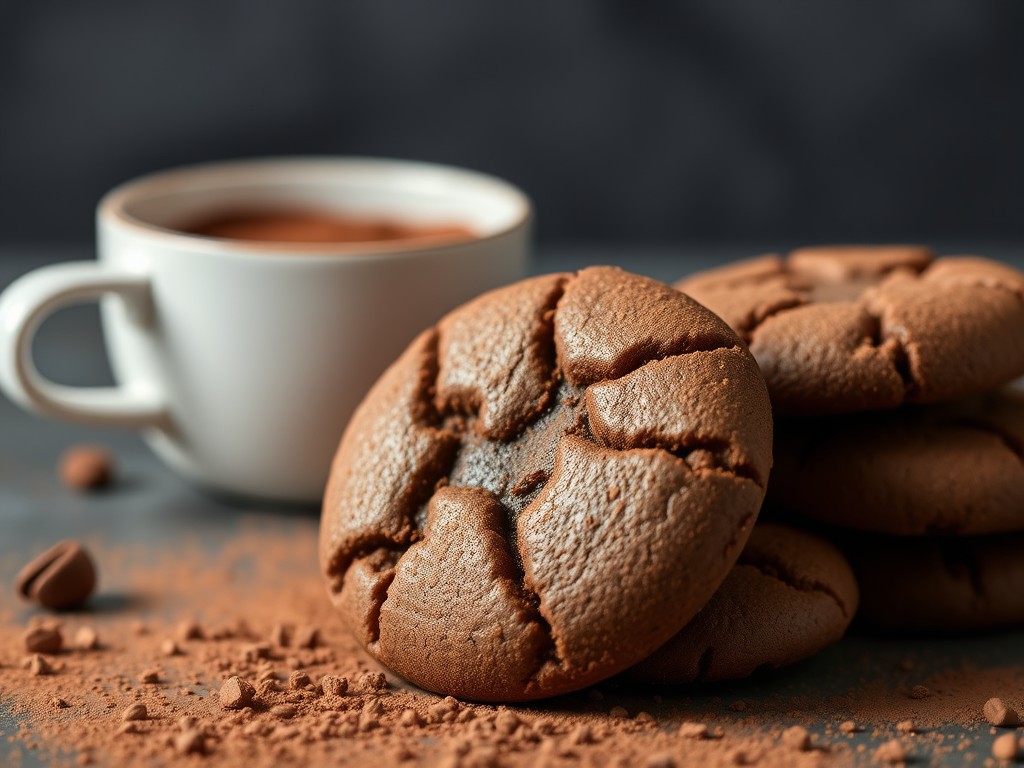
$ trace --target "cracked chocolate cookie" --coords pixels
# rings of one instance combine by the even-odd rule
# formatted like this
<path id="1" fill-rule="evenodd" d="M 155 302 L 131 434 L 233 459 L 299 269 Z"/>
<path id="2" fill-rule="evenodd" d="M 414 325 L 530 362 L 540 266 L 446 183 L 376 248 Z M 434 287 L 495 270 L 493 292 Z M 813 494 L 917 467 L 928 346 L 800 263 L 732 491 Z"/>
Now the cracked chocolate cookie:
<path id="1" fill-rule="evenodd" d="M 860 587 L 862 599 L 857 621 L 884 630 L 948 632 L 985 630 L 1024 624 L 1024 534 L 951 539 L 908 539 L 866 535 L 844 545 Z"/>
<path id="2" fill-rule="evenodd" d="M 777 425 L 775 445 L 775 465 L 769 494 L 773 502 L 812 519 L 848 528 L 898 535 L 971 535 L 1024 530 L 1024 393 L 1008 387 L 998 391 L 939 405 L 906 407 L 890 411 L 831 418 L 790 420 Z"/>
<path id="3" fill-rule="evenodd" d="M 1024 275 L 1004 264 L 977 257 L 934 257 L 930 249 L 917 246 L 839 246 L 800 249 L 783 258 L 772 254 L 684 278 L 675 286 L 717 313 L 747 341 L 764 374 L 777 412 L 793 414 L 827 414 L 890 408 L 905 403 L 936 403 L 989 390 L 1024 374 Z"/>
<path id="4" fill-rule="evenodd" d="M 612 268 L 590 268 L 577 273 L 537 277 L 486 294 L 454 311 L 418 337 L 377 383 L 352 418 L 336 454 L 323 504 L 321 561 L 333 602 L 372 656 L 422 688 L 470 699 L 515 701 L 556 695 L 594 684 L 636 663 L 676 633 L 710 599 L 742 549 L 761 504 L 771 461 L 771 413 L 764 382 L 753 359 L 725 323 L 694 301 L 661 283 Z"/>
<path id="5" fill-rule="evenodd" d="M 718 591 L 690 623 L 657 651 L 621 676 L 632 681 L 665 684 L 718 681 L 745 678 L 760 670 L 778 668 L 812 656 L 841 638 L 857 611 L 858 591 L 850 566 L 837 548 L 816 535 L 779 525 L 762 523 L 755 527 L 741 555 Z"/>

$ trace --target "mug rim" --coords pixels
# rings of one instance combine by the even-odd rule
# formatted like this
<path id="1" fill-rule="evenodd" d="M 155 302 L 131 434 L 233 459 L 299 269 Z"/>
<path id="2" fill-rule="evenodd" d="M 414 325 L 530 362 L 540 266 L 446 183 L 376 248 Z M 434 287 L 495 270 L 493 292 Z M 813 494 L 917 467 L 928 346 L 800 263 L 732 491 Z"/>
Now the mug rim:
<path id="1" fill-rule="evenodd" d="M 308 259 L 323 260 L 334 257 L 350 260 L 409 256 L 470 247 L 495 240 L 528 226 L 534 218 L 534 207 L 528 195 L 512 183 L 493 175 L 462 167 L 423 161 L 380 157 L 336 155 L 256 157 L 191 164 L 148 173 L 119 184 L 104 195 L 99 202 L 96 215 L 99 223 L 130 230 L 137 235 L 175 243 L 191 251 L 212 255 L 239 255 L 276 260 L 304 261 Z M 213 237 L 185 232 L 151 223 L 132 215 L 126 208 L 140 196 L 158 194 L 161 190 L 192 181 L 200 188 L 202 179 L 226 172 L 264 171 L 271 172 L 276 165 L 281 172 L 329 166 L 382 170 L 386 172 L 407 171 L 459 183 L 473 183 L 510 202 L 515 210 L 508 224 L 467 239 L 444 242 L 428 238 L 332 243 L 243 240 Z"/>

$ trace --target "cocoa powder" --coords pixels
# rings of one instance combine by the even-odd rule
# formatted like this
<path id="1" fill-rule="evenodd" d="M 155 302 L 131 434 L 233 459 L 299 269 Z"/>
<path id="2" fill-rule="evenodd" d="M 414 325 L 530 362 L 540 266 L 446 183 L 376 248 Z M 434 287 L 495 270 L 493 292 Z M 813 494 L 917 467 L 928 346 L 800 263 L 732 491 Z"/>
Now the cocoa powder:
<path id="1" fill-rule="evenodd" d="M 937 675 L 887 670 L 858 684 L 842 697 L 826 697 L 814 692 L 759 699 L 756 681 L 737 689 L 625 689 L 609 684 L 550 702 L 518 707 L 482 705 L 418 691 L 371 662 L 351 639 L 326 598 L 317 572 L 315 524 L 285 531 L 261 520 L 215 553 L 201 543 L 173 552 L 115 548 L 91 541 L 105 584 L 129 597 L 117 611 L 61 615 L 60 633 L 75 640 L 53 654 L 33 656 L 24 667 L 24 634 L 27 626 L 56 626 L 52 618 L 25 606 L 17 613 L 0 608 L 0 706 L 15 716 L 18 730 L 5 736 L 22 750 L 38 750 L 53 764 L 142 765 L 212 765 L 240 768 L 286 765 L 627 766 L 841 766 L 870 762 L 878 746 L 894 739 L 906 757 L 939 756 L 959 750 L 981 761 L 991 756 L 994 738 L 981 710 L 994 695 L 1019 708 L 1013 696 L 1024 690 L 1024 669 L 956 670 Z M 966 747 L 940 730 L 951 723 L 972 735 Z M 919 732 L 898 733 L 896 723 L 912 718 Z M 931 695 L 914 699 L 906 694 L 916 685 L 926 686 Z M 169 637 L 178 652 L 166 653 Z"/>

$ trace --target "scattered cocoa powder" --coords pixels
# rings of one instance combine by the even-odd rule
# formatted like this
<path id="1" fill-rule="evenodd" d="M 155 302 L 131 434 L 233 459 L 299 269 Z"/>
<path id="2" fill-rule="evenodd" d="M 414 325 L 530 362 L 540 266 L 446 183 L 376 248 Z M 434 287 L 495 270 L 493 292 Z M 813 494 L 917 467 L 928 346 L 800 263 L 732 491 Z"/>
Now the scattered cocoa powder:
<path id="1" fill-rule="evenodd" d="M 54 764 L 263 767 L 292 764 L 369 765 L 624 766 L 693 766 L 756 765 L 762 768 L 845 766 L 873 759 L 875 746 L 851 735 L 866 729 L 876 745 L 896 736 L 895 723 L 908 719 L 933 728 L 952 723 L 976 730 L 983 704 L 993 691 L 1024 691 L 1024 669 L 956 670 L 928 678 L 915 663 L 916 681 L 868 676 L 842 697 L 823 699 L 819 693 L 763 700 L 751 686 L 720 697 L 702 693 L 695 704 L 688 690 L 628 691 L 611 684 L 557 700 L 518 706 L 483 705 L 419 692 L 377 667 L 350 637 L 325 598 L 316 565 L 316 525 L 286 535 L 262 518 L 213 554 L 208 543 L 167 553 L 91 546 L 103 568 L 104 585 L 144 598 L 119 610 L 67 615 L 63 632 L 76 641 L 51 654 L 30 656 L 23 668 L 23 634 L 32 614 L 0 611 L 0 706 L 18 721 L 12 744 L 40 751 Z M 974 745 L 929 732 L 912 736 L 915 755 L 968 752 L 980 763 L 989 755 L 993 738 L 975 733 Z M 919 700 L 906 696 L 914 683 L 942 692 Z M 121 719 L 138 704 L 146 707 L 145 719 Z M 173 639 L 183 654 L 166 655 L 166 640 Z M 86 628 L 105 643 L 79 641 Z M 141 682 L 139 675 L 155 671 L 156 682 Z M 748 703 L 742 711 L 729 708 L 737 700 Z M 32 665 L 47 670 L 34 677 Z"/>

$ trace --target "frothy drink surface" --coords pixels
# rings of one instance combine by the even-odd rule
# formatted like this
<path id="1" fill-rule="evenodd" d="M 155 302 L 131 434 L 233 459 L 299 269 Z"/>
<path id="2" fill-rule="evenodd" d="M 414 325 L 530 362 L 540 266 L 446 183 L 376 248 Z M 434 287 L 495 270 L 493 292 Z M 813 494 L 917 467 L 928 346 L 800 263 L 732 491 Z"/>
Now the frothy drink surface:
<path id="1" fill-rule="evenodd" d="M 414 225 L 391 219 L 348 216 L 328 212 L 296 210 L 261 210 L 219 213 L 188 223 L 180 228 L 183 232 L 209 237 L 250 241 L 305 243 L 352 243 L 423 239 L 455 242 L 474 238 L 475 234 L 467 228 L 456 224 Z"/>

